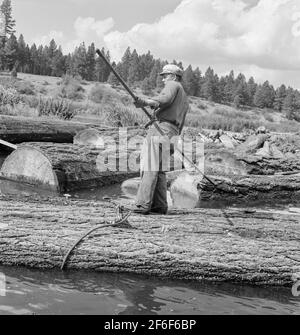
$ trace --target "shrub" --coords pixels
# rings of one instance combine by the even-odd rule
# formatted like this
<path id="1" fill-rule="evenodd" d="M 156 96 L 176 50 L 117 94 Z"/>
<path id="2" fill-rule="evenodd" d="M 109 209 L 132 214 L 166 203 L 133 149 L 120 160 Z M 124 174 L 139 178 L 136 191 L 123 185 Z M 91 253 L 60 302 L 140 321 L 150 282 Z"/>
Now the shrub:
<path id="1" fill-rule="evenodd" d="M 105 104 L 106 103 L 113 103 L 119 101 L 121 101 L 121 97 L 116 91 L 109 87 L 105 85 L 101 84 L 97 84 L 92 87 L 92 88 L 89 95 L 89 98 L 92 102 L 97 103 Z"/>
<path id="2" fill-rule="evenodd" d="M 26 96 L 26 95 L 22 97 L 23 102 L 27 104 L 30 108 L 37 108 L 39 104 L 39 99 L 41 99 L 35 96 Z"/>
<path id="3" fill-rule="evenodd" d="M 69 75 L 65 75 L 61 81 L 57 83 L 60 87 L 58 92 L 58 96 L 62 98 L 65 98 L 75 100 L 79 100 L 83 99 L 84 95 L 83 96 L 84 89 L 80 84 L 80 82 L 76 78 Z"/>
<path id="4" fill-rule="evenodd" d="M 32 108 L 26 104 L 22 103 L 19 103 L 13 106 L 11 105 L 7 105 L 1 106 L 0 104 L 0 114 L 7 115 L 17 116 L 36 117 L 38 116 L 37 110 L 34 108 Z"/>
<path id="5" fill-rule="evenodd" d="M 207 107 L 204 103 L 200 102 L 198 102 L 196 106 L 197 106 L 198 109 L 205 110 L 207 109 Z"/>
<path id="6" fill-rule="evenodd" d="M 22 100 L 20 96 L 16 90 L 12 88 L 4 88 L 1 84 L 0 87 L 0 105 L 9 105 L 13 106 L 21 102 Z"/>
<path id="7" fill-rule="evenodd" d="M 73 118 L 77 111 L 72 108 L 71 103 L 63 99 L 58 99 L 48 98 L 44 99 L 40 98 L 39 103 L 37 107 L 38 111 L 38 116 L 50 116 L 50 115 L 59 117 L 60 118 L 65 120 L 69 120 Z"/>
<path id="8" fill-rule="evenodd" d="M 257 129 L 261 124 L 258 119 L 253 119 L 238 117 L 237 118 L 234 114 L 230 117 L 216 114 L 204 115 L 200 117 L 196 115 L 188 114 L 186 125 L 197 128 L 203 128 L 212 129 L 216 130 L 221 129 L 225 131 L 241 132 L 245 129 Z"/>
<path id="9" fill-rule="evenodd" d="M 107 125 L 112 126 L 121 126 L 125 127 L 127 126 L 142 125 L 147 123 L 147 119 L 145 115 L 137 110 L 136 108 L 132 107 L 126 106 L 119 102 L 116 103 L 102 106 L 101 112 L 106 121 Z"/>
<path id="10" fill-rule="evenodd" d="M 20 82 L 16 82 L 15 85 L 16 90 L 21 94 L 28 95 L 35 95 L 34 86 L 33 84 L 28 81 L 18 81 Z"/>

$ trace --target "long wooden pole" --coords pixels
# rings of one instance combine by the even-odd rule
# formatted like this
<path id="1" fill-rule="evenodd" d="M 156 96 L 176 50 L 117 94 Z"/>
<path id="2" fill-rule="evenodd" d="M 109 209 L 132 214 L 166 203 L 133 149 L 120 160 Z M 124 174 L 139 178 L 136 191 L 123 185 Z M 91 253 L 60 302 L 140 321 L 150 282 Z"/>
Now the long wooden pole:
<path id="1" fill-rule="evenodd" d="M 17 146 L 11 143 L 0 139 L 0 144 L 4 145 L 5 146 L 9 147 L 15 150 L 17 149 Z"/>

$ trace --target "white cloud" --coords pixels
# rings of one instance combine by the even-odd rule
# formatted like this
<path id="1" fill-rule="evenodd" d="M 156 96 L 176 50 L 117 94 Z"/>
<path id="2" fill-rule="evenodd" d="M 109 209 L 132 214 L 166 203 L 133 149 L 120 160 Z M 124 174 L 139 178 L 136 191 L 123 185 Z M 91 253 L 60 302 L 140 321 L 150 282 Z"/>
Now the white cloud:
<path id="1" fill-rule="evenodd" d="M 138 24 L 125 33 L 116 31 L 106 34 L 104 39 L 113 56 L 118 60 L 128 45 L 142 53 L 150 49 L 157 56 L 171 60 L 176 59 L 184 60 L 185 64 L 191 63 L 195 65 L 206 66 L 211 65 L 217 68 L 224 69 L 238 68 L 257 73 L 272 73 L 276 83 L 286 79 L 291 80 L 291 70 L 295 71 L 293 76 L 294 83 L 300 71 L 300 18 L 295 13 L 300 12 L 300 5 L 298 0 L 261 0 L 250 8 L 245 1 L 239 0 L 183 0 L 179 6 L 171 13 L 151 24 Z"/>
<path id="2" fill-rule="evenodd" d="M 79 17 L 75 20 L 74 26 L 76 34 L 77 37 L 83 40 L 88 40 L 86 39 L 91 38 L 90 34 L 96 34 L 98 38 L 103 38 L 103 35 L 113 28 L 114 24 L 114 20 L 112 18 L 108 18 L 102 21 L 96 21 L 95 18 L 89 17 L 85 18 Z"/>
<path id="3" fill-rule="evenodd" d="M 55 39 L 56 43 L 62 46 L 64 52 L 74 52 L 75 47 L 79 46 L 80 43 L 85 42 L 87 46 L 93 42 L 99 44 L 101 47 L 104 43 L 104 36 L 109 30 L 113 28 L 114 24 L 114 19 L 110 18 L 103 20 L 96 21 L 95 18 L 89 17 L 85 18 L 79 17 L 74 21 L 74 25 L 75 39 L 68 39 L 62 31 L 52 31 L 48 34 L 43 36 L 38 36 L 33 39 L 31 43 L 35 43 L 38 45 L 48 45 L 51 39 Z"/>
<path id="4" fill-rule="evenodd" d="M 269 79 L 275 86 L 283 83 L 300 88 L 300 5 L 299 0 L 183 0 L 175 10 L 152 23 L 140 23 L 133 26 L 130 30 L 125 32 L 112 31 L 115 21 L 111 18 L 99 21 L 91 17 L 78 17 L 74 23 L 74 38 L 69 39 L 62 32 L 54 31 L 47 35 L 36 38 L 35 42 L 46 44 L 53 38 L 63 46 L 64 51 L 71 52 L 83 41 L 87 44 L 95 42 L 98 47 L 106 46 L 115 60 L 119 60 L 128 46 L 135 49 L 139 52 L 145 52 L 149 50 L 157 57 L 170 60 L 176 59 L 183 61 L 185 65 L 191 64 L 204 70 L 209 66 L 213 66 L 219 74 L 228 73 L 232 68 L 237 72 L 241 71 L 247 75 L 252 75 L 259 80 Z M 83 0 L 68 0 L 81 4 Z"/>

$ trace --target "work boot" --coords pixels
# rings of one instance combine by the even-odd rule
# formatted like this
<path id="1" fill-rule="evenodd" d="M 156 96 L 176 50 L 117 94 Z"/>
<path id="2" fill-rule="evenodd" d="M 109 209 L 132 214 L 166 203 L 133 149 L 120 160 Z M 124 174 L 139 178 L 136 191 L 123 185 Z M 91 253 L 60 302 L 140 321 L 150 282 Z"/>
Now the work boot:
<path id="1" fill-rule="evenodd" d="M 168 211 L 168 208 L 151 208 L 150 213 L 151 214 L 166 215 L 167 215 Z"/>
<path id="2" fill-rule="evenodd" d="M 150 211 L 149 209 L 146 209 L 139 205 L 128 205 L 124 206 L 124 207 L 134 213 L 145 215 L 147 215 L 151 212 Z"/>

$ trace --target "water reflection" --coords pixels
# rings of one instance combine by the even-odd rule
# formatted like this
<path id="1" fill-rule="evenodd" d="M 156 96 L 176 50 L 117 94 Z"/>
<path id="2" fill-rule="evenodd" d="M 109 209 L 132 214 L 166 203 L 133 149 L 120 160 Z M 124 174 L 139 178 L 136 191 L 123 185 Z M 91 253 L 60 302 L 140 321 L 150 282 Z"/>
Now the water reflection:
<path id="1" fill-rule="evenodd" d="M 0 267 L 0 271 L 6 275 L 6 296 L 0 298 L 0 314 L 102 314 L 106 315 L 171 314 L 300 314 L 300 299 L 292 297 L 291 288 L 265 288 L 226 284 L 218 284 L 175 281 L 123 274 L 92 273 L 80 272 L 39 271 L 20 268 L 6 268 Z"/>

